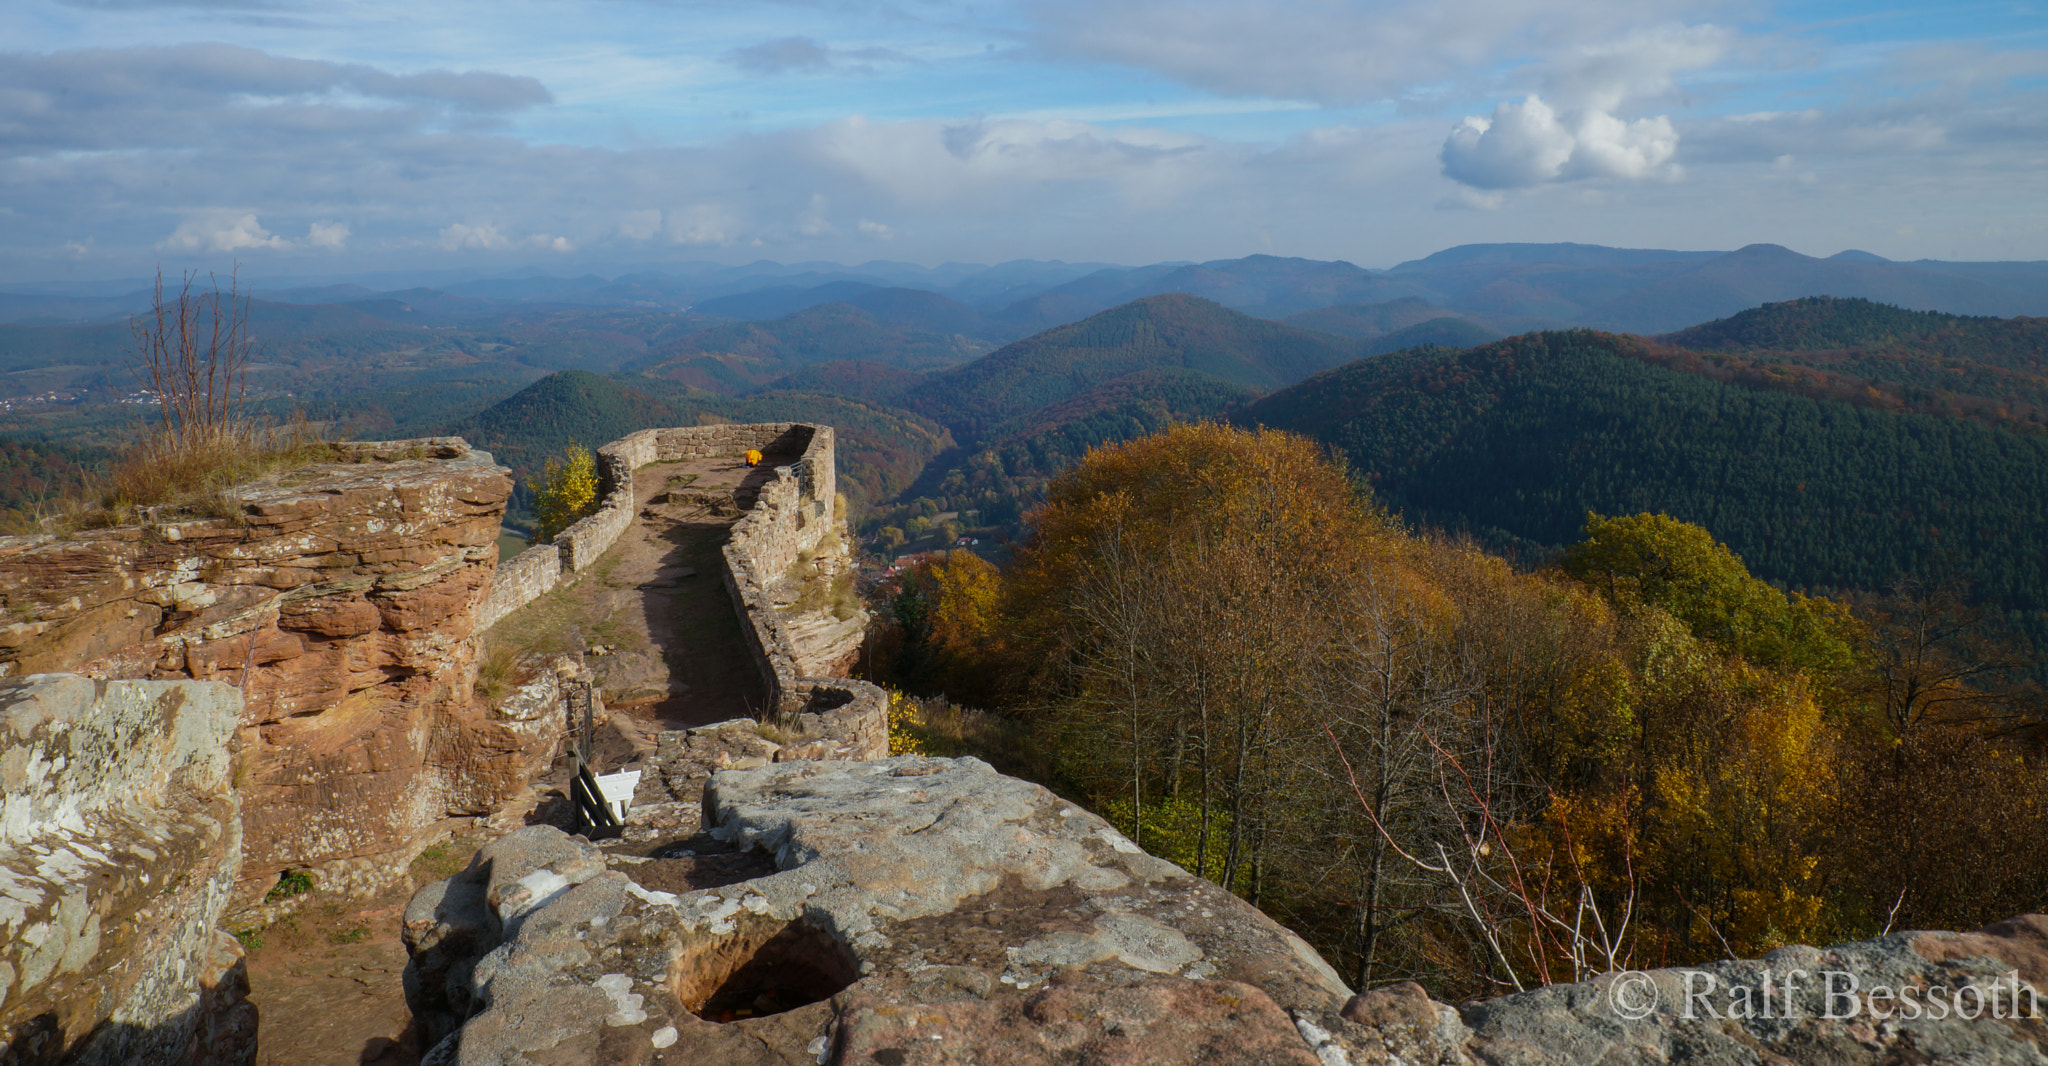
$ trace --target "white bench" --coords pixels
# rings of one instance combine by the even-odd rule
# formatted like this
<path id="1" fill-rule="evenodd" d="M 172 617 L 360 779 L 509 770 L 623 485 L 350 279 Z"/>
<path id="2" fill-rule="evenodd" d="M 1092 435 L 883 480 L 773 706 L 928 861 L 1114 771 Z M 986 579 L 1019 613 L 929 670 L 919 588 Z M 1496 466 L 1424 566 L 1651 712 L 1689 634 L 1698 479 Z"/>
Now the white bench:
<path id="1" fill-rule="evenodd" d="M 639 770 L 597 776 L 596 780 L 603 802 L 615 812 L 621 825 L 626 821 L 629 807 L 642 774 Z"/>

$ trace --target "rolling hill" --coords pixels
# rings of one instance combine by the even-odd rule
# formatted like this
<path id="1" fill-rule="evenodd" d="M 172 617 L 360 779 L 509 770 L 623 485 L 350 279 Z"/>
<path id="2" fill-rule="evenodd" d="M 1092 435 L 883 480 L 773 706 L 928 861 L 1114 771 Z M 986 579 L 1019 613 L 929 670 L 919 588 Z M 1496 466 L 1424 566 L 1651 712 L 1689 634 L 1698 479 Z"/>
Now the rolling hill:
<path id="1" fill-rule="evenodd" d="M 521 485 L 514 498 L 515 509 L 523 515 L 530 499 L 526 482 L 572 441 L 594 448 L 640 429 L 725 421 L 815 421 L 834 425 L 838 439 L 841 487 L 858 506 L 903 491 L 934 456 L 954 445 L 945 429 L 907 412 L 844 397 L 801 392 L 766 392 L 744 397 L 721 396 L 660 379 L 630 376 L 618 379 L 573 369 L 549 375 L 456 425 L 453 430 L 512 468 Z"/>
<path id="2" fill-rule="evenodd" d="M 1994 426 L 2024 432 L 2048 432 L 2048 318 L 1969 317 L 1913 311 L 1859 299 L 1813 297 L 1763 306 L 1658 338 L 1663 344 L 1708 354 L 1703 358 L 1666 355 L 1665 364 L 1718 378 L 1891 409 L 1972 418 Z"/>
<path id="3" fill-rule="evenodd" d="M 691 333 L 638 364 L 640 372 L 711 391 L 734 394 L 755 390 L 806 366 L 852 360 L 878 363 L 904 370 L 931 370 L 955 366 L 989 352 L 994 345 L 959 335 L 916 330 L 883 321 L 848 303 L 827 303 L 767 321 L 733 323 Z"/>
<path id="4" fill-rule="evenodd" d="M 1548 549 L 1574 541 L 1587 513 L 1663 512 L 1702 525 L 1731 545 L 1760 576 L 1796 586 L 1874 588 L 1952 556 L 1993 600 L 2017 612 L 2048 611 L 2048 559 L 2038 548 L 2048 537 L 2048 439 L 2011 433 L 1966 420 L 1869 408 L 1725 382 L 1656 365 L 1655 346 L 1639 339 L 1582 330 L 1525 335 L 1466 350 L 1420 350 L 1368 359 L 1314 377 L 1249 405 L 1241 419 L 1304 433 L 1341 449 L 1385 501 L 1418 521 L 1472 532 L 1486 541 Z"/>
<path id="5" fill-rule="evenodd" d="M 764 391 L 787 391 L 820 393 L 874 402 L 890 401 L 926 379 L 926 374 L 865 360 L 839 360 L 811 365 L 771 382 Z"/>
<path id="6" fill-rule="evenodd" d="M 950 428 L 963 444 L 995 439 L 1018 427 L 1035 413 L 1137 371 L 1168 369 L 1194 371 L 1220 381 L 1264 393 L 1358 356 L 1357 342 L 1248 316 L 1197 297 L 1172 294 L 1144 298 L 1073 324 L 1059 327 L 1007 346 L 979 360 L 934 376 L 902 396 L 900 404 Z"/>

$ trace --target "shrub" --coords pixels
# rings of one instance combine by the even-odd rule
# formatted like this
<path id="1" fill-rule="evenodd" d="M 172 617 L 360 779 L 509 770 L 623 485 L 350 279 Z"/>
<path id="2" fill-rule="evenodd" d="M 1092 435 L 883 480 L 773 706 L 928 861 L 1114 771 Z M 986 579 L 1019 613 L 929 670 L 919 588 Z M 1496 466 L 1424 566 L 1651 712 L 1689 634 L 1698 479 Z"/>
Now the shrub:
<path id="1" fill-rule="evenodd" d="M 109 513 L 82 519 L 87 525 L 121 520 L 128 505 L 171 504 L 212 517 L 240 517 L 241 507 L 231 486 L 277 469 L 336 458 L 335 448 L 302 418 L 280 428 L 262 425 L 246 413 L 247 371 L 256 346 L 246 330 L 249 302 L 233 276 L 225 293 L 213 277 L 211 291 L 193 292 L 196 274 L 185 274 L 177 294 L 167 299 L 159 271 L 150 311 L 131 320 L 133 369 L 139 384 L 157 398 L 157 415 L 115 465 L 103 506 Z"/>

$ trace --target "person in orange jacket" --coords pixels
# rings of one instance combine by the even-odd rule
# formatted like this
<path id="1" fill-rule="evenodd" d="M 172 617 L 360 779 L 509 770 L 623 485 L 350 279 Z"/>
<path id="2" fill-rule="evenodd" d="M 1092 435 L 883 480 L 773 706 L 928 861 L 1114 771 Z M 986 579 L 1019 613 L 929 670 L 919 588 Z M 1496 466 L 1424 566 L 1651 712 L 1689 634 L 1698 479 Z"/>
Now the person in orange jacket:
<path id="1" fill-rule="evenodd" d="M 756 449 L 750 449 L 745 452 L 745 466 L 752 467 L 759 465 L 763 457 L 762 452 Z"/>

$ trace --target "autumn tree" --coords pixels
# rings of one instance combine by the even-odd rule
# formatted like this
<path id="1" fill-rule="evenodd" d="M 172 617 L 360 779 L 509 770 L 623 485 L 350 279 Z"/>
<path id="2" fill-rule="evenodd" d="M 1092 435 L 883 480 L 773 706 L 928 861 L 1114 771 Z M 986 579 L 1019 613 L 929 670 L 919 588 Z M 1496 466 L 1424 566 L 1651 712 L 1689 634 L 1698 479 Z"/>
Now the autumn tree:
<path id="1" fill-rule="evenodd" d="M 588 449 L 571 440 L 561 458 L 548 458 L 540 477 L 531 484 L 536 525 L 535 540 L 547 542 L 582 518 L 594 512 L 597 505 L 599 484 L 594 457 Z"/>

